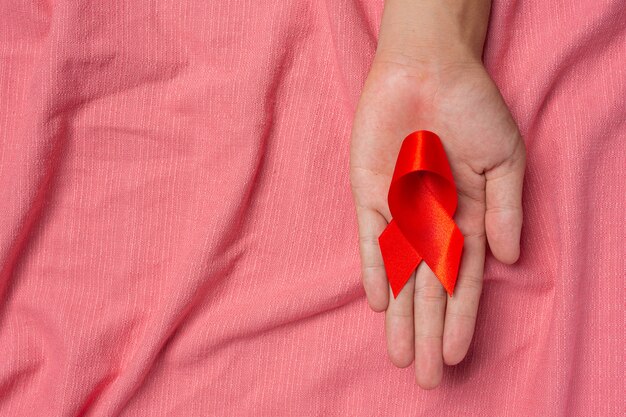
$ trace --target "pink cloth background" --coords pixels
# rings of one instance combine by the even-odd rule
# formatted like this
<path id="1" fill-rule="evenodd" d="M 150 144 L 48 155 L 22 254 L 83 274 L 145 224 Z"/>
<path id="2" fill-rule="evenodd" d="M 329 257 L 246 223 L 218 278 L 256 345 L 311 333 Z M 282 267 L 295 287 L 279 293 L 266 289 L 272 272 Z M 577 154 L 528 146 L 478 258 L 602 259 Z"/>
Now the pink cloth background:
<path id="1" fill-rule="evenodd" d="M 354 109 L 375 48 L 383 1 L 54 1 L 7 0 L 0 3 L 0 416 L 624 416 L 624 248 L 626 132 L 626 9 L 622 0 L 494 1 L 484 61 L 514 113 L 527 142 L 528 158 L 521 260 L 514 266 L 502 266 L 489 257 L 475 338 L 465 362 L 445 369 L 443 384 L 434 392 L 416 387 L 413 367 L 397 370 L 387 359 L 382 315 L 368 310 L 361 285 L 356 222 L 348 180 L 349 133 Z"/>

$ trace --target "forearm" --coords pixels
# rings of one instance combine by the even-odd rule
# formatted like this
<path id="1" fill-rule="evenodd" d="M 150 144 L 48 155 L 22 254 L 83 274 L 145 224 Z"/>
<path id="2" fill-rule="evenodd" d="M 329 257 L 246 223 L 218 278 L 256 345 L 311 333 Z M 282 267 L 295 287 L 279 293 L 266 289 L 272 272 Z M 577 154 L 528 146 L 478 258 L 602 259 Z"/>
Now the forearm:
<path id="1" fill-rule="evenodd" d="M 376 55 L 378 59 L 399 61 L 403 64 L 422 63 L 426 61 L 443 61 L 443 63 L 473 60 L 481 60 L 491 4 L 491 0 L 386 0 L 380 30 L 378 46 Z"/>

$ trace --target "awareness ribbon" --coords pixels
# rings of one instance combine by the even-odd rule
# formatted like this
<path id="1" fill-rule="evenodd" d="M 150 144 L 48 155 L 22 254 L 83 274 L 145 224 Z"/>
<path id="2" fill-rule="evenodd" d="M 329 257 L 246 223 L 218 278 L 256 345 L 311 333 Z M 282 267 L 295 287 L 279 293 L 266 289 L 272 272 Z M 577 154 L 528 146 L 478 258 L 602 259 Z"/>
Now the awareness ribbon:
<path id="1" fill-rule="evenodd" d="M 463 235 L 452 218 L 457 207 L 457 191 L 443 146 L 439 138 L 435 133 L 425 130 L 420 130 L 409 134 L 403 141 L 397 159 L 388 195 L 388 202 L 392 219 L 378 238 L 386 272 L 394 297 L 398 295 L 419 263 L 424 260 L 437 277 L 449 295 L 452 296 L 456 282 L 464 240 Z"/>

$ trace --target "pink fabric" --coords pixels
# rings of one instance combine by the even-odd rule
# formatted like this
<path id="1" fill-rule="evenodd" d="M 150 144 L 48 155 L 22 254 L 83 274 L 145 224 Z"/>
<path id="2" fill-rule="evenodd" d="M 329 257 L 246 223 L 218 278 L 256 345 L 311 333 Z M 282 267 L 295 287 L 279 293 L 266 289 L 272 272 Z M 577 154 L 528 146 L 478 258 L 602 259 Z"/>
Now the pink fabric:
<path id="1" fill-rule="evenodd" d="M 494 1 L 484 60 L 519 123 L 528 148 L 522 257 L 517 265 L 506 267 L 489 257 L 475 338 L 467 358 L 459 366 L 446 368 L 442 385 L 434 391 L 421 391 L 414 382 L 414 370 L 393 368 L 386 355 L 383 316 L 368 310 L 360 281 L 356 220 L 348 180 L 349 131 L 357 99 L 375 49 L 382 1 L 67 1 L 0 1 L 0 415 L 7 416 L 502 416 L 624 416 L 624 241 L 626 133 L 626 11 L 622 0 Z"/>

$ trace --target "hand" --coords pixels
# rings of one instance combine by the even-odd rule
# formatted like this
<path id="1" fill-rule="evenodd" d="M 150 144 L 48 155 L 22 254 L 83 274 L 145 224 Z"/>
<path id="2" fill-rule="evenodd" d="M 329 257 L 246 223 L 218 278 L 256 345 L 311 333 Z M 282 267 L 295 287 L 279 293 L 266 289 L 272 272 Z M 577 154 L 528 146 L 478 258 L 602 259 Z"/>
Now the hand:
<path id="1" fill-rule="evenodd" d="M 415 360 L 416 381 L 423 389 L 435 388 L 441 381 L 444 361 L 447 365 L 458 364 L 465 356 L 473 336 L 478 306 L 482 288 L 484 262 L 487 242 L 493 254 L 499 261 L 510 264 L 518 260 L 522 213 L 521 197 L 525 162 L 525 146 L 518 129 L 501 95 L 480 61 L 472 58 L 436 64 L 377 56 L 366 81 L 353 124 L 350 155 L 350 177 L 358 223 L 363 285 L 371 308 L 379 312 L 384 311 L 388 353 L 392 363 L 399 367 L 407 367 Z M 453 298 L 449 297 L 436 277 L 423 261 L 395 300 L 388 284 L 378 241 L 378 237 L 391 219 L 387 201 L 387 194 L 401 142 L 409 133 L 421 129 L 431 130 L 440 137 L 449 160 L 459 197 L 455 220 L 465 238 L 463 254 Z"/>

